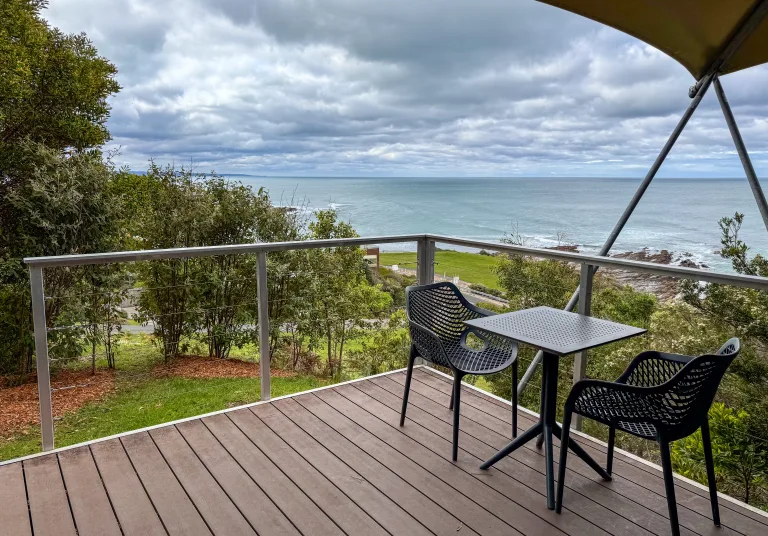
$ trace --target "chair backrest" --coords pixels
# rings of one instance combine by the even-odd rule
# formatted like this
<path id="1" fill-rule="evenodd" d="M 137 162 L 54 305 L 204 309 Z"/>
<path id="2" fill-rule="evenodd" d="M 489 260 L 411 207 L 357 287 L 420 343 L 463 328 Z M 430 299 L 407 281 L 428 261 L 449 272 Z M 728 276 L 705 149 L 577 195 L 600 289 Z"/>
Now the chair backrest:
<path id="1" fill-rule="evenodd" d="M 429 329 L 433 332 L 444 342 L 458 342 L 466 328 L 463 322 L 481 316 L 469 308 L 468 303 L 456 286 L 448 282 L 441 282 L 426 285 L 406 287 L 406 311 L 409 320 Z"/>
<path id="2" fill-rule="evenodd" d="M 436 364 L 444 366 L 450 366 L 444 354 L 444 350 L 454 344 L 458 344 L 466 327 L 463 322 L 481 316 L 470 308 L 470 305 L 455 285 L 446 281 L 432 284 L 406 287 L 406 312 L 410 325 L 411 340 L 422 357 Z M 414 326 L 414 323 L 432 332 L 439 340 L 439 344 L 425 335 L 423 331 Z"/>
<path id="3" fill-rule="evenodd" d="M 667 427 L 667 440 L 673 440 L 688 436 L 700 427 L 707 415 L 723 377 L 727 369 L 740 352 L 740 342 L 738 338 L 731 338 L 716 353 L 698 356 L 685 365 L 670 381 L 670 389 L 664 393 L 662 401 L 666 411 L 662 419 Z"/>

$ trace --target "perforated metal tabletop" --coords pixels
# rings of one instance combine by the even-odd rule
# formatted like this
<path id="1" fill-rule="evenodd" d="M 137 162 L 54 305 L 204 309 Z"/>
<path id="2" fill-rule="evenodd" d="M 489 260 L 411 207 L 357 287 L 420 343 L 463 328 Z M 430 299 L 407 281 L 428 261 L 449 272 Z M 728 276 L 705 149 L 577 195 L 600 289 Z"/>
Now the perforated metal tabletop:
<path id="1" fill-rule="evenodd" d="M 547 307 L 538 307 L 466 321 L 466 324 L 516 341 L 530 345 L 556 355 L 566 355 L 645 333 L 648 330 Z"/>

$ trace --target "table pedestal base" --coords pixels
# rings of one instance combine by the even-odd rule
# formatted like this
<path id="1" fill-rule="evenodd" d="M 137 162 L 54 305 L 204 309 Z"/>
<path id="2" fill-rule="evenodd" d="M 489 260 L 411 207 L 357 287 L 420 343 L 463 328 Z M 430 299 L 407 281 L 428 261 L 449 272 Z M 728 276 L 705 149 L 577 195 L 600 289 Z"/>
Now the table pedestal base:
<path id="1" fill-rule="evenodd" d="M 500 460 L 532 440 L 537 439 L 541 434 L 545 451 L 547 506 L 550 510 L 554 510 L 555 506 L 554 474 L 553 459 L 553 435 L 560 439 L 562 435 L 562 429 L 556 421 L 558 367 L 559 356 L 545 352 L 542 363 L 542 410 L 539 421 L 508 444 L 495 455 L 481 465 L 481 469 L 488 469 Z M 583 460 L 605 480 L 610 482 L 611 476 L 580 446 L 571 438 L 567 444 L 573 453 Z"/>

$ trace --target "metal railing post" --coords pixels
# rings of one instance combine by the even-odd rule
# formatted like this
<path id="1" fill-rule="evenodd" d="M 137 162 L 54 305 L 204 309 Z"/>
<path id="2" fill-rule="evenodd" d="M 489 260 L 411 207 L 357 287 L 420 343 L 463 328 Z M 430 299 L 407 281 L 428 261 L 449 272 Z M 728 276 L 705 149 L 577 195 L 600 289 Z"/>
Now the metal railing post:
<path id="1" fill-rule="evenodd" d="M 258 331 L 260 362 L 260 397 L 262 401 L 270 400 L 271 396 L 270 343 L 269 338 L 270 334 L 269 313 L 269 301 L 267 279 L 267 253 L 260 250 L 257 254 L 257 290 L 258 312 Z"/>
<path id="2" fill-rule="evenodd" d="M 591 308 L 593 284 L 593 280 L 595 271 L 594 267 L 582 262 L 580 270 L 580 279 L 579 294 L 578 313 L 587 316 L 591 315 Z M 575 354 L 574 360 L 573 379 L 574 384 L 584 378 L 586 374 L 587 362 L 588 357 L 586 349 Z M 574 429 L 581 430 L 582 420 L 582 416 L 574 413 L 573 424 Z"/>
<path id="3" fill-rule="evenodd" d="M 419 284 L 428 284 L 434 282 L 434 269 L 435 247 L 435 241 L 425 238 L 419 240 L 417 244 L 417 275 Z"/>
<path id="4" fill-rule="evenodd" d="M 38 387 L 42 445 L 42 450 L 47 451 L 54 448 L 54 429 L 52 411 L 52 396 L 50 380 L 50 369 L 49 365 L 45 303 L 42 267 L 32 266 L 30 270 L 30 283 L 35 343 L 36 369 Z"/>

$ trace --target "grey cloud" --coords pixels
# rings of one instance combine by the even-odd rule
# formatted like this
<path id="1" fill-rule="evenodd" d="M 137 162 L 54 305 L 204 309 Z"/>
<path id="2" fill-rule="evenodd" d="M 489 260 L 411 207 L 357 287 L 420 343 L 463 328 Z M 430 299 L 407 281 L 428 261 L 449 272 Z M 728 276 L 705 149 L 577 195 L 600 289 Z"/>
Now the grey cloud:
<path id="1" fill-rule="evenodd" d="M 114 98 L 109 126 L 125 162 L 137 170 L 145 167 L 147 159 L 194 163 L 202 168 L 230 172 L 289 174 L 604 175 L 642 175 L 688 103 L 687 88 L 693 81 L 681 66 L 657 51 L 621 33 L 531 0 L 389 0 L 53 0 L 46 16 L 65 31 L 86 31 L 103 54 L 116 63 L 124 90 Z M 663 170 L 665 174 L 741 175 L 715 97 L 708 96 Z M 760 173 L 768 167 L 768 105 L 764 88 L 768 82 L 768 68 L 761 67 L 723 79 Z"/>

